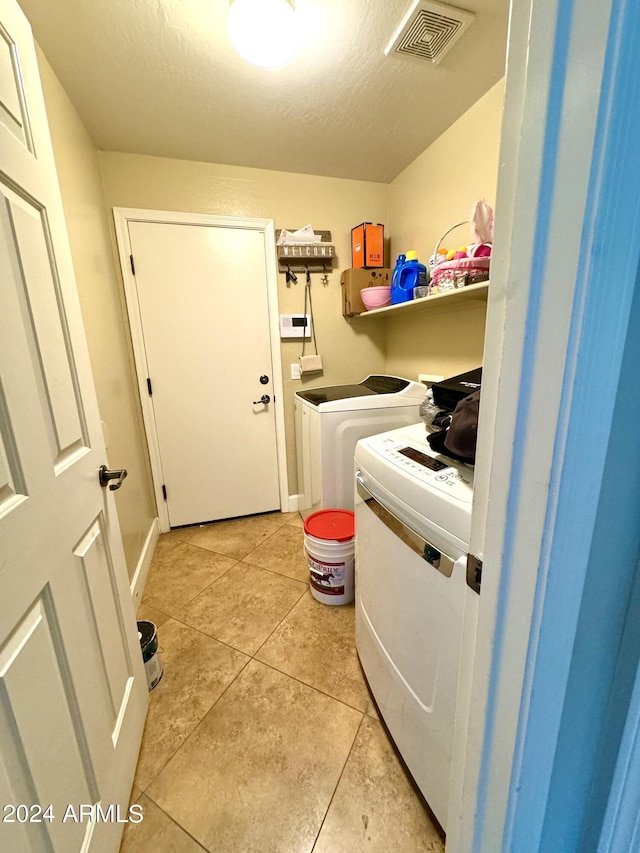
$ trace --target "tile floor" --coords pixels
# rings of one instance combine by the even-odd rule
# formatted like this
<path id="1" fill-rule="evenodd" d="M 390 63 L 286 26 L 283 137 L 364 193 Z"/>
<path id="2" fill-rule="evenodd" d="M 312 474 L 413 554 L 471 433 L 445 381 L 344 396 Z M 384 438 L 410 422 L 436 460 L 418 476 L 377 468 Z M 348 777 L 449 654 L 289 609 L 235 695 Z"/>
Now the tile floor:
<path id="1" fill-rule="evenodd" d="M 378 720 L 354 650 L 354 606 L 327 606 L 314 600 L 309 592 L 300 515 L 274 513 L 179 530 L 160 536 L 137 618 L 155 621 L 165 664 L 164 678 L 153 691 L 131 798 L 143 806 L 144 821 L 126 827 L 120 853 L 312 853 L 443 853 L 442 838 L 404 772 Z"/>

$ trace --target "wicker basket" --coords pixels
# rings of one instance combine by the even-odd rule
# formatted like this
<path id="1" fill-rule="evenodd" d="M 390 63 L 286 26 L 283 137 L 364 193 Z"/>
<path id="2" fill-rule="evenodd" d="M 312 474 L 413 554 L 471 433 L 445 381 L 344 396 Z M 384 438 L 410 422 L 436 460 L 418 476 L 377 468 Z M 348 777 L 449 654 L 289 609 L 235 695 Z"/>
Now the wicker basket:
<path id="1" fill-rule="evenodd" d="M 481 243 L 474 246 L 469 257 L 437 263 L 432 274 L 431 285 L 432 289 L 442 292 L 489 280 L 490 256 L 486 254 L 487 248 L 491 249 L 491 245 L 487 243 Z M 437 258 L 437 253 L 444 238 L 456 228 L 469 223 L 467 219 L 456 224 L 447 230 L 439 239 L 434 250 L 433 258 Z"/>

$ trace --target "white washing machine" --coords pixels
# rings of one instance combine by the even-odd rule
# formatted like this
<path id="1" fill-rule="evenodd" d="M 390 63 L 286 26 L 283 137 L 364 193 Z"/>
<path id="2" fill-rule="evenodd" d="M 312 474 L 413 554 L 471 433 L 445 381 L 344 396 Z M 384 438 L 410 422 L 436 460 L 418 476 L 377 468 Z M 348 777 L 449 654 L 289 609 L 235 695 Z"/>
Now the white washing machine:
<path id="1" fill-rule="evenodd" d="M 356 646 L 365 675 L 388 730 L 413 777 L 440 824 L 446 832 L 456 707 L 466 597 L 478 597 L 467 585 L 466 568 L 472 506 L 473 468 L 431 451 L 423 423 L 359 440 L 355 452 L 356 482 Z"/>
<path id="2" fill-rule="evenodd" d="M 331 386 L 300 391 L 295 394 L 295 425 L 298 474 L 299 508 L 303 515 L 325 508 L 340 508 L 354 510 L 353 478 L 353 457 L 356 443 L 359 439 L 403 425 L 415 423 L 419 420 L 419 406 L 427 394 L 424 384 L 393 376 L 371 375 L 358 384 Z"/>

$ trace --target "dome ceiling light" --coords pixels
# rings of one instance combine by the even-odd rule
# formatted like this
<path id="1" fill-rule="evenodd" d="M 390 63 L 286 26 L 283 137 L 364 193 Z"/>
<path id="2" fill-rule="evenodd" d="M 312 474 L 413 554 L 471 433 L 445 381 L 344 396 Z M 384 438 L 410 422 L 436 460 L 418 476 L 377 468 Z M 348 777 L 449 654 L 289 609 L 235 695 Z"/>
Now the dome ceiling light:
<path id="1" fill-rule="evenodd" d="M 293 0 L 231 0 L 229 11 L 227 17 L 227 28 L 230 41 L 235 50 L 247 61 L 257 66 L 267 68 L 275 68 L 285 64 L 294 56 L 300 44 L 300 27 Z"/>

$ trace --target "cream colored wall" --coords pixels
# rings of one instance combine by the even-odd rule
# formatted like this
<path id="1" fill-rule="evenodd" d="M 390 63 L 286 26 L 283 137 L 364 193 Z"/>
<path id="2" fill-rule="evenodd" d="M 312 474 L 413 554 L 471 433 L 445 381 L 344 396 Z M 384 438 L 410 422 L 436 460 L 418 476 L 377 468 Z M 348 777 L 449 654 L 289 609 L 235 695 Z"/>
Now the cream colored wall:
<path id="1" fill-rule="evenodd" d="M 482 197 L 495 204 L 504 85 L 504 80 L 498 83 L 397 177 L 390 186 L 390 210 L 391 254 L 393 261 L 398 253 L 415 248 L 421 261 L 426 263 L 434 249 L 436 241 L 447 228 L 470 216 L 474 203 Z M 486 307 L 475 303 L 459 311 L 432 316 L 426 311 L 387 321 L 387 372 L 415 378 L 419 372 L 451 376 L 482 364 Z M 448 249 L 470 242 L 469 226 L 456 229 L 447 239 Z"/>
<path id="2" fill-rule="evenodd" d="M 102 187 L 97 150 L 43 54 L 38 50 L 38 58 L 68 232 L 101 416 L 105 425 L 109 466 L 128 468 L 128 479 L 115 496 L 129 574 L 132 578 L 147 535 L 156 513 L 151 489 L 147 450 L 144 439 L 118 279 L 116 274 Z"/>
<path id="3" fill-rule="evenodd" d="M 318 230 L 330 230 L 336 246 L 337 263 L 325 288 L 316 273 L 312 279 L 313 304 L 319 348 L 325 371 L 306 380 L 291 381 L 289 364 L 297 361 L 301 343 L 281 342 L 281 350 L 284 378 L 286 442 L 290 494 L 296 494 L 297 483 L 293 413 L 293 395 L 299 388 L 357 381 L 371 372 L 383 372 L 385 363 L 385 329 L 364 330 L 344 320 L 341 311 L 340 270 L 350 266 L 350 229 L 363 221 L 387 222 L 388 218 L 388 185 L 256 169 L 107 152 L 101 152 L 100 160 L 107 207 L 125 207 L 274 219 L 276 228 L 294 229 L 310 223 Z M 286 287 L 284 274 L 278 276 L 279 309 L 281 313 L 303 312 L 305 278 L 299 274 L 298 284 Z M 242 354 L 233 352 L 233 343 L 230 337 L 229 364 Z"/>
<path id="4" fill-rule="evenodd" d="M 436 374 L 447 378 L 482 365 L 486 305 L 479 304 L 444 314 L 440 313 L 432 317 L 425 313 L 419 313 L 402 319 L 396 319 L 388 324 L 388 343 L 386 369 L 388 373 L 414 379 L 420 374 Z"/>

